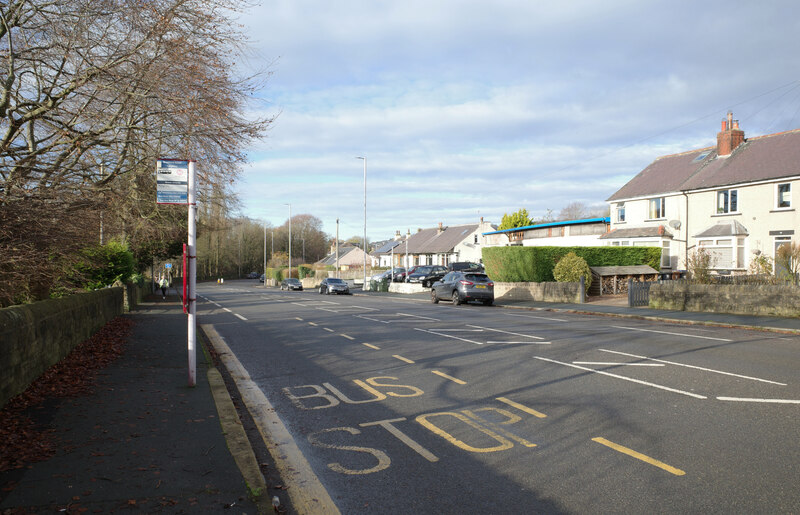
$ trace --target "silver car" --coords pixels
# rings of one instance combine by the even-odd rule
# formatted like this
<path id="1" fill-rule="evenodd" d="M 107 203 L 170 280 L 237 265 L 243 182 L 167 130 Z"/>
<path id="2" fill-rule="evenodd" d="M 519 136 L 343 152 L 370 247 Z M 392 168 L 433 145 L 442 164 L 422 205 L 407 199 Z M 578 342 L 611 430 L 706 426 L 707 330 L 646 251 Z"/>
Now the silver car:
<path id="1" fill-rule="evenodd" d="M 471 301 L 479 301 L 488 306 L 493 304 L 494 298 L 494 283 L 486 274 L 475 272 L 449 272 L 439 281 L 433 283 L 431 291 L 431 302 L 435 304 L 442 300 L 449 300 L 455 305 Z"/>
<path id="2" fill-rule="evenodd" d="M 341 279 L 337 278 L 325 278 L 320 285 L 319 290 L 319 294 L 350 294 L 349 286 L 346 282 Z"/>

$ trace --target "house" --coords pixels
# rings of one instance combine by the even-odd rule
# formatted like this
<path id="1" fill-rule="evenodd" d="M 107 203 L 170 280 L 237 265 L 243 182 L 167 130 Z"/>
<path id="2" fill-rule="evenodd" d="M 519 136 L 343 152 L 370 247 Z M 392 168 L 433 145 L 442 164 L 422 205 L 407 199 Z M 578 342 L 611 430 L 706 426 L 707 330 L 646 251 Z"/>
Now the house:
<path id="1" fill-rule="evenodd" d="M 398 251 L 396 247 L 402 243 L 402 237 L 398 230 L 394 238 L 386 241 L 370 254 L 377 266 L 383 268 L 388 268 L 397 265 L 397 260 L 393 257 Z"/>
<path id="2" fill-rule="evenodd" d="M 584 219 L 544 223 L 484 233 L 487 246 L 599 246 L 605 244 L 598 238 L 609 231 L 610 221 L 608 217 Z"/>
<path id="3" fill-rule="evenodd" d="M 757 255 L 764 254 L 773 258 L 778 247 L 796 239 L 800 224 L 795 197 L 800 186 L 800 129 L 746 139 L 738 121 L 729 114 L 722 122 L 716 145 L 658 158 L 606 200 L 611 206 L 611 232 L 600 237 L 607 245 L 653 245 L 662 248 L 662 271 L 685 269 L 690 255 L 698 248 L 705 248 L 715 259 L 713 267 L 719 273 L 744 273 Z"/>
<path id="4" fill-rule="evenodd" d="M 408 233 L 401 239 L 396 235 L 395 240 L 398 244 L 394 246 L 392 252 L 396 266 L 435 265 L 447 265 L 453 262 L 468 261 L 479 263 L 482 257 L 482 248 L 484 244 L 483 232 L 495 229 L 492 225 L 481 218 L 479 223 L 473 224 L 450 226 L 445 226 L 440 222 L 436 228 L 420 229 L 414 234 Z"/>
<path id="5" fill-rule="evenodd" d="M 340 245 L 338 249 L 338 263 L 340 269 L 345 270 L 352 268 L 363 268 L 365 252 L 360 248 L 355 246 L 345 245 Z M 330 254 L 315 264 L 325 266 L 336 266 L 336 249 L 332 248 Z M 373 266 L 373 260 L 371 256 L 367 256 L 367 267 Z"/>

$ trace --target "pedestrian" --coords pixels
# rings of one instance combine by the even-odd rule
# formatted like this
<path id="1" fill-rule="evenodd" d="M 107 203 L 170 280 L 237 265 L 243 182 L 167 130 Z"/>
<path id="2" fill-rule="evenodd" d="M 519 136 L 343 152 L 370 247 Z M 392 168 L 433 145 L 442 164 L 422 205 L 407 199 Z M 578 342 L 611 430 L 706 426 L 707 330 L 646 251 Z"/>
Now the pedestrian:
<path id="1" fill-rule="evenodd" d="M 166 300 L 166 293 L 168 286 L 169 285 L 166 277 L 162 276 L 160 282 L 159 280 L 159 285 L 161 289 L 162 293 L 162 298 Z"/>

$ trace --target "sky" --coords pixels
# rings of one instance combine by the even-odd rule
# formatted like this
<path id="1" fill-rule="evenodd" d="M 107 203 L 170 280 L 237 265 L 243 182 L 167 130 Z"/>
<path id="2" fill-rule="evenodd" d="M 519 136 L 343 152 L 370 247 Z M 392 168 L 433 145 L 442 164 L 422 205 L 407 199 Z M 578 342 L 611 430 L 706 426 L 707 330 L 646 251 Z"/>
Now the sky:
<path id="1" fill-rule="evenodd" d="M 263 0 L 240 19 L 250 40 L 243 68 L 271 73 L 248 113 L 253 116 L 277 116 L 266 138 L 253 143 L 238 189 L 243 215 L 280 227 L 291 215 L 310 214 L 322 220 L 324 232 L 335 236 L 338 218 L 340 239 L 364 234 L 364 162 L 356 156 L 367 157 L 366 230 L 370 241 L 389 239 L 397 231 L 475 223 L 481 218 L 498 225 L 503 215 L 524 208 L 535 218 L 557 213 L 572 202 L 602 209 L 608 197 L 659 156 L 715 145 L 721 122 L 731 110 L 748 137 L 800 128 L 800 54 L 796 37 L 800 32 L 800 4 L 796 0 L 740 1 L 686 1 L 392 0 Z"/>

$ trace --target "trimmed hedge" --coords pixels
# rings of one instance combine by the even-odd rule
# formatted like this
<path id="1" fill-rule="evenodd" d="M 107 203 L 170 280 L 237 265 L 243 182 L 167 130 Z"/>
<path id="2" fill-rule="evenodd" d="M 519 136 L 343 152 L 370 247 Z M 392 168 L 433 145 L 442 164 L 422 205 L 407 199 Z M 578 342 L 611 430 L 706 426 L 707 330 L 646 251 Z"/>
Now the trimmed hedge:
<path id="1" fill-rule="evenodd" d="M 615 266 L 648 265 L 656 270 L 660 269 L 661 247 L 619 247 L 613 246 L 591 247 L 556 247 L 552 246 L 534 247 L 511 246 L 507 247 L 488 247 L 482 249 L 483 263 L 487 274 L 494 280 L 500 282 L 554 282 L 553 269 L 562 257 L 571 252 L 583 258 L 589 266 Z"/>

